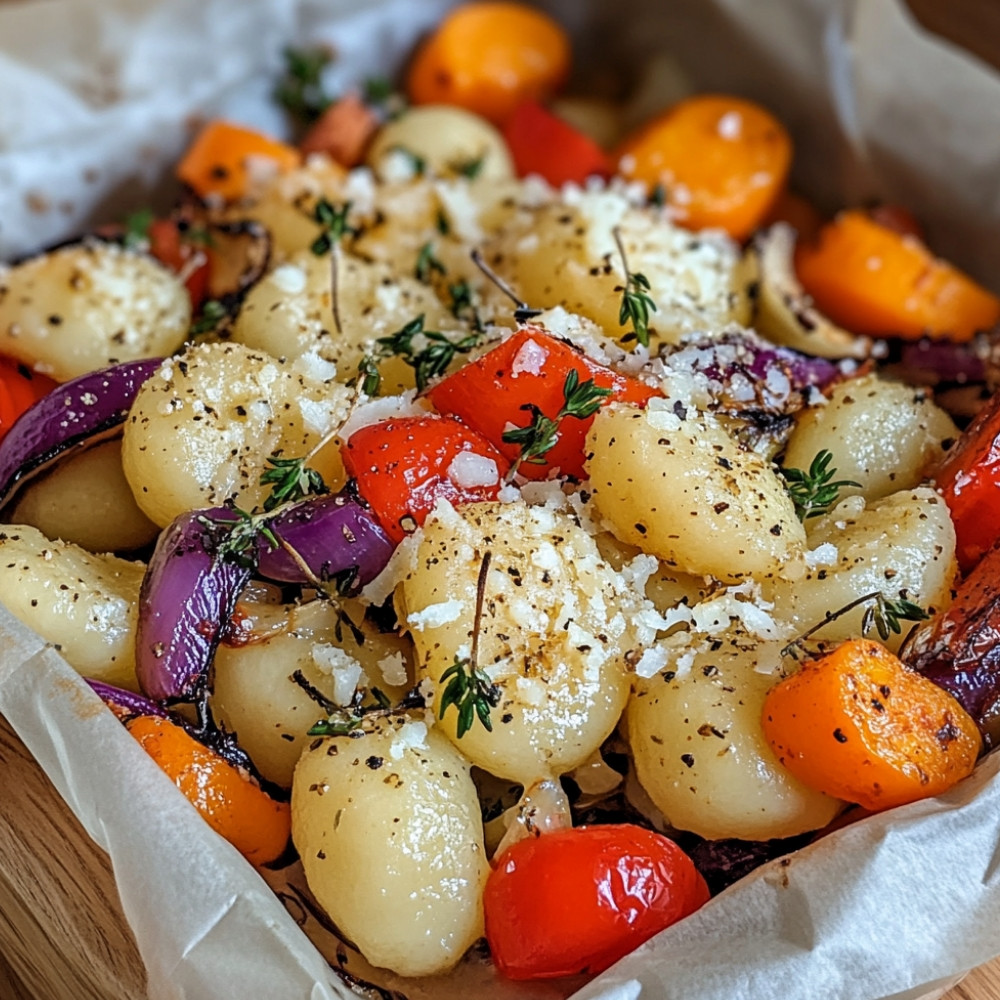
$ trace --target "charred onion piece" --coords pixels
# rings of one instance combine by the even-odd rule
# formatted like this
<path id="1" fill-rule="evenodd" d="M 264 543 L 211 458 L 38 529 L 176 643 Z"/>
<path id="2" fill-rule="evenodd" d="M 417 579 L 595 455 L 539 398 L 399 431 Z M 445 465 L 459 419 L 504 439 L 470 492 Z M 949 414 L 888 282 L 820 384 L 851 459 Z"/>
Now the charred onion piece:
<path id="1" fill-rule="evenodd" d="M 163 707 L 140 694 L 113 686 L 97 680 L 87 678 L 86 682 L 105 703 L 122 721 L 139 716 L 153 716 L 166 718 L 168 714 Z"/>
<path id="2" fill-rule="evenodd" d="M 237 599 L 252 574 L 250 568 L 215 555 L 228 527 L 217 522 L 231 519 L 232 511 L 220 509 L 188 512 L 175 519 L 160 535 L 141 587 L 136 645 L 136 674 L 143 693 L 156 700 L 193 700 L 199 696 L 223 627 L 234 611 Z"/>
<path id="3" fill-rule="evenodd" d="M 315 581 L 334 581 L 340 593 L 352 593 L 374 579 L 387 563 L 394 547 L 372 512 L 365 507 L 348 490 L 337 494 L 307 499 L 278 513 L 269 523 L 271 531 L 281 544 L 277 549 L 262 535 L 258 547 L 258 569 L 261 576 L 275 581 L 306 584 Z"/>
<path id="4" fill-rule="evenodd" d="M 37 402 L 21 416 L 0 443 L 0 506 L 4 506 L 26 481 L 71 450 L 85 448 L 118 435 L 139 388 L 157 369 L 162 359 L 156 358 L 127 362 L 81 376 L 62 385 Z"/>
<path id="5" fill-rule="evenodd" d="M 952 694 L 979 725 L 987 748 L 1000 744 L 1000 729 L 997 710 L 1000 705 L 1000 566 L 1000 542 L 985 555 L 959 587 L 954 601 L 949 609 L 912 630 L 900 651 L 900 657 L 910 666 Z"/>

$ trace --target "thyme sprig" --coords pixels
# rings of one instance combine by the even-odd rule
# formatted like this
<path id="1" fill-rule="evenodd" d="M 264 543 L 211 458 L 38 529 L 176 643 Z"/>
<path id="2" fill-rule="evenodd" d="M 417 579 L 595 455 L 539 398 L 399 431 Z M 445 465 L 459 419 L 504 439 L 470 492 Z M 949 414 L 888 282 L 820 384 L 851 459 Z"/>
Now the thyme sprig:
<path id="1" fill-rule="evenodd" d="M 352 205 L 351 201 L 346 201 L 338 206 L 323 197 L 315 203 L 311 218 L 322 227 L 322 232 L 313 242 L 310 247 L 311 252 L 317 256 L 323 256 L 334 248 L 346 235 L 355 236 L 360 235 L 360 229 L 349 224 L 348 215 Z"/>
<path id="2" fill-rule="evenodd" d="M 147 249 L 150 242 L 150 229 L 155 217 L 151 208 L 143 208 L 127 215 L 124 221 L 123 245 L 129 249 Z"/>
<path id="3" fill-rule="evenodd" d="M 808 651 L 807 640 L 830 623 L 862 605 L 869 605 L 863 613 L 861 630 L 866 637 L 874 627 L 882 641 L 886 641 L 891 633 L 902 634 L 901 621 L 917 622 L 929 619 L 929 614 L 914 603 L 904 598 L 894 599 L 888 598 L 882 592 L 876 591 L 857 598 L 835 611 L 826 613 L 823 620 L 800 635 L 780 650 L 781 657 L 790 656 L 795 660 Z"/>
<path id="4" fill-rule="evenodd" d="M 830 451 L 823 449 L 816 454 L 807 472 L 797 468 L 785 468 L 781 471 L 786 484 L 787 491 L 793 502 L 796 513 L 800 521 L 825 514 L 838 501 L 840 490 L 846 487 L 859 487 L 859 483 L 847 480 L 832 481 L 837 470 L 829 467 L 833 457 Z"/>
<path id="5" fill-rule="evenodd" d="M 214 533 L 214 558 L 232 563 L 247 568 L 255 569 L 257 561 L 257 542 L 262 537 L 276 549 L 281 544 L 268 523 L 273 515 L 269 512 L 250 512 L 236 506 L 230 508 L 237 517 L 236 521 L 215 519 L 205 516 L 199 518 L 200 523 Z"/>
<path id="6" fill-rule="evenodd" d="M 478 645 L 486 585 L 491 559 L 491 552 L 487 551 L 482 558 L 477 585 L 476 605 L 470 656 L 463 658 L 457 657 L 452 665 L 442 673 L 439 683 L 445 685 L 440 701 L 438 716 L 442 720 L 448 708 L 454 706 L 458 712 L 456 736 L 460 739 L 471 730 L 477 719 L 488 732 L 492 732 L 491 709 L 499 706 L 501 691 L 478 666 Z"/>
<path id="7" fill-rule="evenodd" d="M 644 274 L 637 272 L 630 272 L 619 227 L 615 226 L 612 233 L 620 255 L 625 276 L 625 285 L 616 286 L 615 291 L 623 293 L 619 314 L 619 323 L 623 328 L 630 324 L 632 329 L 625 339 L 635 338 L 643 346 L 649 346 L 650 339 L 649 324 L 651 313 L 658 311 L 658 307 L 649 293 L 651 288 L 649 280 Z"/>
<path id="8" fill-rule="evenodd" d="M 262 505 L 264 511 L 270 512 L 282 504 L 299 500 L 311 495 L 323 494 L 330 492 L 320 473 L 314 469 L 306 467 L 306 457 L 284 458 L 280 449 L 267 457 L 266 461 L 272 467 L 261 473 L 260 485 L 271 485 L 271 492 Z"/>
<path id="9" fill-rule="evenodd" d="M 198 318 L 193 321 L 190 328 L 189 335 L 193 337 L 201 336 L 215 332 L 223 321 L 229 318 L 229 313 L 224 303 L 216 299 L 208 299 L 202 305 Z"/>
<path id="10" fill-rule="evenodd" d="M 430 380 L 444 373 L 457 354 L 469 353 L 479 342 L 482 335 L 477 331 L 454 341 L 441 332 L 424 329 L 425 315 L 421 314 L 392 335 L 376 339 L 374 352 L 365 356 L 359 366 L 359 373 L 364 391 L 369 395 L 377 393 L 380 383 L 377 360 L 398 355 L 414 370 L 417 389 L 421 391 L 429 384 Z M 418 336 L 423 339 L 414 344 Z"/>
<path id="11" fill-rule="evenodd" d="M 312 48 L 287 47 L 283 53 L 285 65 L 283 74 L 275 88 L 274 98 L 294 117 L 307 124 L 313 123 L 334 100 L 323 88 L 323 72 L 333 59 L 333 55 L 329 48 L 319 46 Z"/>
<path id="12" fill-rule="evenodd" d="M 514 291 L 487 263 L 478 249 L 473 249 L 470 254 L 471 258 L 481 272 L 515 304 L 515 309 L 513 315 L 515 321 L 518 325 L 522 325 L 541 314 L 544 310 L 530 307 L 518 297 Z"/>
<path id="13" fill-rule="evenodd" d="M 414 272 L 417 279 L 425 284 L 429 284 L 434 273 L 444 276 L 447 272 L 445 265 L 435 256 L 433 241 L 427 241 L 421 247 L 418 254 Z"/>
<path id="14" fill-rule="evenodd" d="M 473 157 L 456 160 L 449 164 L 451 170 L 456 174 L 465 177 L 466 179 L 473 180 L 477 178 L 481 172 L 485 161 L 485 153 L 481 153 L 478 157 Z"/>
<path id="15" fill-rule="evenodd" d="M 368 718 L 379 718 L 413 709 L 425 707 L 424 699 L 417 689 L 407 692 L 395 706 L 386 694 L 375 686 L 370 689 L 357 688 L 348 706 L 338 705 L 311 684 L 300 670 L 296 670 L 290 677 L 303 691 L 327 713 L 327 717 L 316 722 L 306 733 L 310 736 L 337 736 L 350 735 Z M 362 704 L 367 693 L 374 699 L 374 704 Z"/>
<path id="16" fill-rule="evenodd" d="M 510 481 L 521 463 L 544 464 L 546 455 L 558 442 L 560 422 L 569 416 L 582 420 L 593 416 L 602 404 L 602 400 L 613 393 L 611 389 L 596 386 L 592 378 L 580 383 L 579 373 L 571 368 L 566 377 L 563 388 L 564 403 L 554 418 L 546 416 L 536 404 L 529 403 L 522 405 L 520 409 L 532 412 L 532 420 L 528 425 L 502 432 L 502 440 L 506 443 L 520 445 L 521 451 L 507 476 Z"/>
<path id="17" fill-rule="evenodd" d="M 451 312 L 457 318 L 467 321 L 478 332 L 484 332 L 484 324 L 474 301 L 475 292 L 469 282 L 465 278 L 448 285 L 448 291 L 451 298 Z"/>

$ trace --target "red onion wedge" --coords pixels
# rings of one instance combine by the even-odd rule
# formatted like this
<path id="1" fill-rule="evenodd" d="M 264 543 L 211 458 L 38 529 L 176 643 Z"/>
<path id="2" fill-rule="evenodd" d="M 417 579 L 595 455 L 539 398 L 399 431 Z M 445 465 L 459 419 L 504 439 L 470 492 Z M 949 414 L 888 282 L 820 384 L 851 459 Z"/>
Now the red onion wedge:
<path id="1" fill-rule="evenodd" d="M 224 626 L 233 613 L 238 597 L 251 575 L 251 566 L 218 555 L 219 544 L 230 531 L 223 523 L 232 519 L 234 512 L 224 509 L 187 512 L 176 519 L 160 535 L 141 587 L 136 646 L 136 672 L 141 690 L 155 700 L 192 700 L 198 697 Z"/>
<path id="2" fill-rule="evenodd" d="M 168 714 L 162 706 L 139 694 L 113 686 L 87 677 L 86 681 L 95 692 L 116 715 L 122 721 L 139 716 L 153 716 L 167 718 Z"/>
<path id="3" fill-rule="evenodd" d="M 21 416 L 0 443 L 0 506 L 4 505 L 28 479 L 71 450 L 90 446 L 120 434 L 123 423 L 140 387 L 157 369 L 163 359 L 156 358 L 127 362 L 81 376 L 62 385 L 37 402 Z"/>
<path id="4" fill-rule="evenodd" d="M 339 594 L 355 592 L 376 577 L 390 559 L 394 546 L 372 512 L 348 491 L 311 498 L 276 513 L 268 525 L 279 545 L 275 548 L 265 535 L 260 538 L 258 572 L 264 578 L 287 583 L 335 582 Z"/>

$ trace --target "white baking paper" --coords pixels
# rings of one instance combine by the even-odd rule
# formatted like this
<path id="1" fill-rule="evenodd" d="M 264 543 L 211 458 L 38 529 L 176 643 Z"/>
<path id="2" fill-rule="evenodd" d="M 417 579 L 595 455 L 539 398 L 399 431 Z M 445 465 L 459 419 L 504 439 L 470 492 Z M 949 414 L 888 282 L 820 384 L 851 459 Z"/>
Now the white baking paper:
<path id="1" fill-rule="evenodd" d="M 199 121 L 221 113 L 278 132 L 284 124 L 268 99 L 282 45 L 326 41 L 340 52 L 330 83 L 340 87 L 400 65 L 416 36 L 437 21 L 448 0 L 171 0 L 35 0 L 0 9 L 0 258 L 25 253 L 150 202 Z M 776 110 L 796 136 L 798 184 L 828 206 L 882 195 L 912 206 L 929 225 L 932 243 L 989 281 L 1000 249 L 1000 181 L 994 137 L 1000 134 L 1000 78 L 960 52 L 919 32 L 894 0 L 589 0 L 549 3 L 577 39 L 579 73 L 602 88 L 636 75 L 650 57 L 669 50 L 698 88 L 728 89 L 762 100 Z M 994 753 L 970 779 L 946 795 L 861 821 L 753 874 L 574 994 L 582 1000 L 794 1000 L 916 1000 L 1000 952 L 1000 760 Z M 284 895 L 288 909 L 234 850 L 216 836 L 58 655 L 0 609 L 0 707 L 88 831 L 111 856 L 124 908 L 147 966 L 151 1000 L 292 1000 L 350 995 L 296 922 L 317 939 L 329 958 L 365 978 L 364 961 L 338 945 L 296 897 L 297 870 L 267 877 Z M 500 984 L 483 961 L 472 959 L 451 979 L 409 983 L 382 975 L 381 982 L 412 997 L 555 998 L 581 984 Z"/>

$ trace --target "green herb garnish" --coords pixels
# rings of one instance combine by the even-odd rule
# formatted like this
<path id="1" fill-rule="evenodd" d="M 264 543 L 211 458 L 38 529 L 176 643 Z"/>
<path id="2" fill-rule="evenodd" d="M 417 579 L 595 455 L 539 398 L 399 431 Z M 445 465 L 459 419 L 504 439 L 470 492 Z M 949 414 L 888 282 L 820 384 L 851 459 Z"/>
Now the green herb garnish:
<path id="1" fill-rule="evenodd" d="M 283 52 L 285 63 L 284 72 L 273 93 L 277 101 L 296 118 L 307 124 L 313 123 L 334 100 L 323 88 L 322 78 L 324 69 L 332 62 L 333 56 L 330 50 L 324 47 L 306 48 L 288 47 Z"/>
<path id="2" fill-rule="evenodd" d="M 622 292 L 622 300 L 619 313 L 619 324 L 624 327 L 631 323 L 632 330 L 625 340 L 635 338 L 642 346 L 649 346 L 649 322 L 651 313 L 658 311 L 656 304 L 650 295 L 650 282 L 644 274 L 630 272 L 619 228 L 615 227 L 612 231 L 622 262 L 625 275 L 625 286 L 616 286 L 615 291 Z"/>
<path id="3" fill-rule="evenodd" d="M 266 461 L 272 467 L 261 474 L 260 481 L 261 485 L 271 485 L 272 489 L 270 494 L 263 502 L 263 510 L 270 512 L 282 504 L 303 499 L 308 496 L 327 493 L 328 489 L 320 473 L 313 469 L 305 466 L 306 458 L 282 458 L 280 449 L 267 457 Z"/>
<path id="4" fill-rule="evenodd" d="M 426 158 L 418 154 L 409 148 L 402 145 L 395 145 L 389 148 L 389 152 L 397 152 L 403 155 L 409 162 L 413 173 L 417 176 L 422 176 L 426 173 L 427 165 Z"/>
<path id="5" fill-rule="evenodd" d="M 419 250 L 415 270 L 415 277 L 423 283 L 429 284 L 433 273 L 444 276 L 447 272 L 446 266 L 434 255 L 434 247 L 432 241 L 426 241 Z"/>
<path id="6" fill-rule="evenodd" d="M 485 158 L 485 154 L 481 154 L 480 156 L 473 158 L 459 160 L 450 164 L 450 167 L 453 172 L 470 180 L 476 179 L 480 174 L 484 164 Z"/>
<path id="7" fill-rule="evenodd" d="M 787 491 L 793 502 L 796 513 L 800 521 L 825 514 L 838 501 L 840 490 L 845 487 L 857 487 L 862 484 L 852 481 L 832 481 L 837 470 L 829 468 L 834 455 L 824 448 L 818 452 L 811 463 L 808 472 L 795 468 L 786 468 L 780 471 L 786 483 Z"/>
<path id="8" fill-rule="evenodd" d="M 453 341 L 442 333 L 424 329 L 425 315 L 421 314 L 394 334 L 376 340 L 377 357 L 399 356 L 414 369 L 417 389 L 422 391 L 431 379 L 444 373 L 457 354 L 470 352 L 479 343 L 480 333 L 472 333 L 457 341 Z M 427 345 L 415 351 L 413 341 L 418 335 L 423 337 Z"/>
<path id="9" fill-rule="evenodd" d="M 229 317 L 228 310 L 220 300 L 210 299 L 205 301 L 202 305 L 199 317 L 191 324 L 190 331 L 190 336 L 201 336 L 215 331 L 223 320 Z"/>
<path id="10" fill-rule="evenodd" d="M 559 424 L 568 416 L 583 420 L 593 416 L 601 406 L 604 398 L 611 395 L 612 389 L 596 386 L 592 378 L 581 383 L 577 371 L 572 368 L 566 377 L 563 388 L 564 404 L 554 418 L 547 417 L 534 403 L 523 404 L 520 409 L 533 413 L 532 421 L 526 426 L 505 431 L 502 435 L 503 442 L 519 445 L 522 451 L 511 468 L 508 478 L 512 477 L 520 463 L 544 464 L 546 454 L 557 444 Z"/>
<path id="11" fill-rule="evenodd" d="M 348 214 L 352 204 L 349 200 L 338 206 L 325 199 L 320 199 L 315 205 L 312 215 L 313 220 L 321 226 L 324 231 L 313 242 L 310 247 L 311 252 L 317 256 L 322 256 L 331 251 L 345 235 L 357 236 L 361 231 L 348 223 Z"/>
<path id="12" fill-rule="evenodd" d="M 155 217 L 151 208 L 144 208 L 130 214 L 124 219 L 124 228 L 123 245 L 130 249 L 143 249 L 148 248 L 150 241 L 150 229 Z"/>

